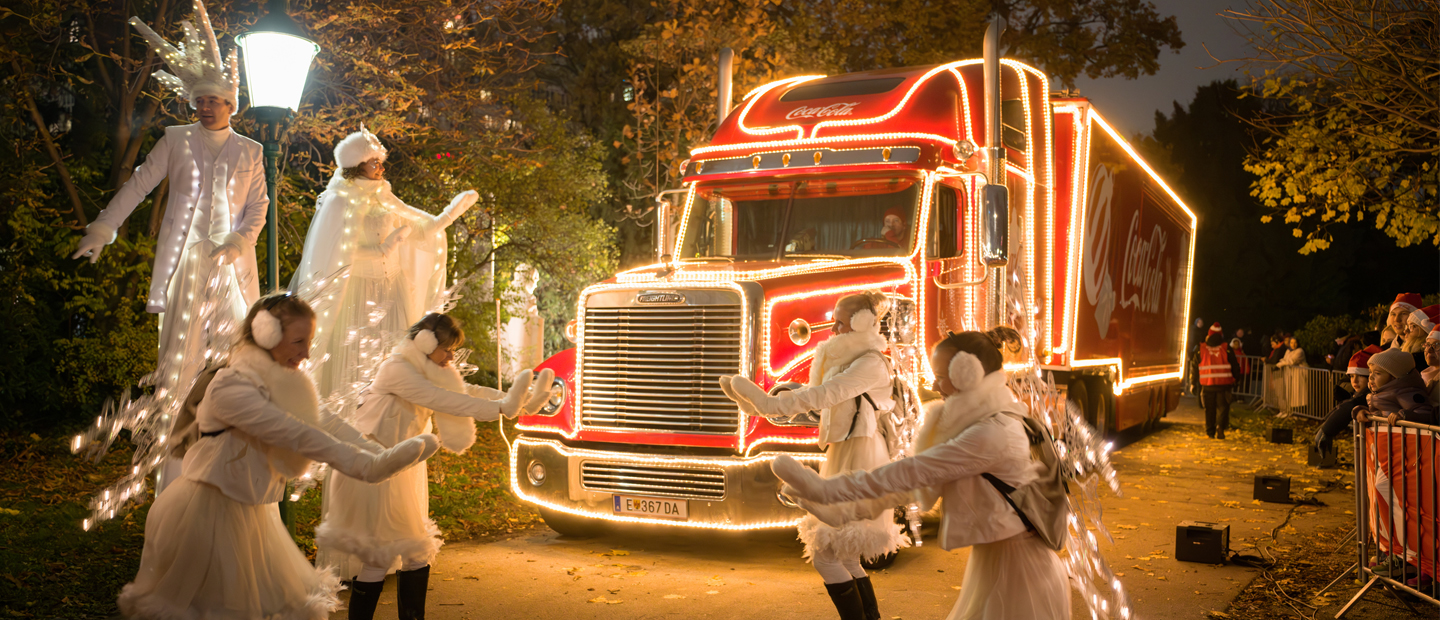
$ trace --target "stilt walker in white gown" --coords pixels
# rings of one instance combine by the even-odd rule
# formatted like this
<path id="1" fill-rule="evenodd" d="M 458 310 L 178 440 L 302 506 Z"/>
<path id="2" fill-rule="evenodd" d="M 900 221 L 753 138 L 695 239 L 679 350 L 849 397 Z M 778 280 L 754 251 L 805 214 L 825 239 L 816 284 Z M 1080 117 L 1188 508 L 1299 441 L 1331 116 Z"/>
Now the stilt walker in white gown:
<path id="1" fill-rule="evenodd" d="M 372 619 L 388 572 L 396 570 L 397 610 L 400 620 L 423 620 L 430 564 L 442 543 L 439 530 L 429 516 L 427 467 L 422 463 L 382 483 L 370 484 L 340 472 L 332 473 L 325 485 L 322 521 L 316 530 L 317 566 L 336 566 L 342 576 L 353 576 L 347 614 L 350 620 Z M 537 411 L 549 400 L 553 371 L 543 370 L 533 383 L 530 369 L 519 373 L 508 393 L 467 383 L 451 363 L 465 337 L 458 322 L 445 314 L 429 314 L 410 328 L 407 336 L 382 364 L 356 416 L 355 428 L 384 447 L 394 445 L 435 429 L 444 448 L 461 454 L 475 442 L 476 421 L 491 422 Z"/>
<path id="2" fill-rule="evenodd" d="M 352 396 L 375 377 L 364 374 L 374 369 L 374 362 L 413 324 L 436 306 L 447 283 L 446 265 L 448 242 L 445 230 L 479 199 L 475 190 L 459 193 L 438 216 L 401 202 L 384 178 L 386 150 L 375 135 L 362 128 L 335 146 L 336 171 L 319 201 L 307 235 L 301 263 L 291 283 L 291 290 L 303 290 L 311 280 L 327 277 L 348 265 L 349 277 L 337 285 L 335 308 L 319 317 L 314 355 L 316 368 L 312 371 L 323 401 L 339 395 Z M 356 337 L 368 333 L 396 337 L 390 342 L 369 342 Z"/>
<path id="3" fill-rule="evenodd" d="M 331 414 L 321 412 L 313 383 L 298 367 L 307 357 L 314 331 L 314 311 L 299 297 L 286 293 L 263 297 L 251 309 L 242 326 L 242 336 L 224 368 L 215 373 L 195 413 L 200 437 L 186 452 L 181 478 L 156 499 L 146 519 L 145 542 L 137 576 L 119 594 L 119 608 L 128 619 L 173 620 L 177 618 L 323 620 L 338 606 L 339 579 L 332 571 L 313 567 L 296 546 L 279 517 L 278 506 L 288 480 L 304 473 L 313 461 L 324 462 L 351 477 L 371 483 L 383 481 L 427 459 L 440 447 L 435 435 L 419 434 L 387 449 L 369 441 Z"/>
<path id="4" fill-rule="evenodd" d="M 940 540 L 942 549 L 972 548 L 957 600 L 948 620 L 1068 620 L 1071 616 L 1067 570 L 1055 552 L 1032 531 L 984 473 L 1018 489 L 1039 476 L 1022 418 L 1028 413 L 1008 387 L 997 338 L 983 332 L 956 333 L 937 345 L 931 357 L 932 368 L 945 374 L 937 379 L 936 387 L 946 398 L 931 404 L 916 443 L 916 455 L 869 471 L 824 479 L 790 457 L 780 456 L 771 466 L 785 484 L 781 491 L 823 522 L 839 526 L 880 513 L 888 515 L 892 506 L 909 501 L 918 490 L 923 508 L 944 498 Z"/>
<path id="5" fill-rule="evenodd" d="M 239 70 L 233 49 L 223 60 L 202 1 L 194 0 L 196 25 L 182 21 L 187 37 L 179 50 L 167 42 L 137 18 L 129 20 L 174 72 L 156 71 L 153 76 L 189 102 L 199 117 L 197 123 L 168 127 L 143 162 L 87 230 L 72 258 L 87 256 L 96 263 L 104 246 L 114 241 L 118 228 L 162 179 L 170 179 L 167 206 L 158 236 L 147 306 L 149 313 L 161 313 L 157 367 L 147 381 L 156 387 L 162 415 L 172 415 L 219 344 L 210 328 L 217 323 L 195 320 L 201 303 L 215 303 L 221 306 L 213 315 L 237 325 L 259 293 L 254 245 L 266 221 L 268 204 L 260 144 L 233 132 L 229 122 L 238 105 Z M 179 473 L 179 460 L 170 458 L 157 480 L 157 492 Z"/>
<path id="6" fill-rule="evenodd" d="M 888 345 L 880 330 L 880 320 L 890 309 L 890 300 L 877 291 L 845 296 L 838 301 L 833 312 L 835 334 L 816 347 L 807 386 L 771 396 L 745 376 L 721 377 L 722 390 L 748 412 L 765 417 L 787 417 L 810 411 L 820 411 L 819 441 L 828 447 L 820 475 L 829 478 L 856 471 L 867 471 L 890 462 L 886 443 L 879 430 L 877 411 L 893 408 L 892 373 L 883 353 Z M 881 618 L 872 583 L 861 565 L 861 559 L 873 560 L 911 544 L 889 511 L 833 527 L 808 514 L 798 525 L 798 536 L 805 544 L 804 555 L 819 572 L 842 620 L 873 620 Z"/>

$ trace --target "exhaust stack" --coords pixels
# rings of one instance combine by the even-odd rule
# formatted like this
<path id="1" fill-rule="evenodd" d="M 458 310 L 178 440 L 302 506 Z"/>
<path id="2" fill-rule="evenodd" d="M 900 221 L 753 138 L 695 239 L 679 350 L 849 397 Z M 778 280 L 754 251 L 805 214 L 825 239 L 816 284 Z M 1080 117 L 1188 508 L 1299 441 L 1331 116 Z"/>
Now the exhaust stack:
<path id="1" fill-rule="evenodd" d="M 727 47 L 720 50 L 717 81 L 717 125 L 725 120 L 731 107 L 732 95 L 732 78 L 734 59 L 733 49 Z"/>
<path id="2" fill-rule="evenodd" d="M 986 168 L 987 184 L 983 189 L 981 215 L 982 262 L 990 270 L 989 279 L 987 323 L 989 327 L 1009 323 L 1007 300 L 1008 227 L 1010 220 L 1004 162 L 1002 94 L 1001 90 L 1000 37 L 1006 27 L 1005 19 L 995 12 L 985 34 L 983 50 L 983 70 L 986 116 Z"/>

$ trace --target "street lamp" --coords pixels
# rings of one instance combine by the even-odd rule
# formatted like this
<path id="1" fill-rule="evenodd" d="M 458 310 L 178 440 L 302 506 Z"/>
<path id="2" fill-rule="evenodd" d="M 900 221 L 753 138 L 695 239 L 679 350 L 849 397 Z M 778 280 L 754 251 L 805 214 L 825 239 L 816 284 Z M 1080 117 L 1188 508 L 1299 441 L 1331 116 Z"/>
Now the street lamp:
<path id="1" fill-rule="evenodd" d="M 250 30 L 236 37 L 236 41 L 242 52 L 251 113 L 258 123 L 265 157 L 265 169 L 269 207 L 266 224 L 267 248 L 267 271 L 266 290 L 273 291 L 279 287 L 278 267 L 277 190 L 281 138 L 299 104 L 312 62 L 320 47 L 305 36 L 288 13 L 288 0 L 266 0 L 266 14 Z"/>
<path id="2" fill-rule="evenodd" d="M 298 107 L 312 62 L 320 47 L 306 37 L 288 13 L 288 0 L 266 0 L 266 14 L 248 31 L 236 37 L 236 41 L 242 52 L 251 113 L 258 123 L 265 161 L 265 172 L 269 202 L 266 224 L 267 253 L 266 291 L 273 291 L 279 288 L 277 206 L 278 163 L 281 154 L 280 141 Z M 288 530 L 294 536 L 294 517 L 287 484 L 286 496 L 280 501 L 279 512 Z"/>

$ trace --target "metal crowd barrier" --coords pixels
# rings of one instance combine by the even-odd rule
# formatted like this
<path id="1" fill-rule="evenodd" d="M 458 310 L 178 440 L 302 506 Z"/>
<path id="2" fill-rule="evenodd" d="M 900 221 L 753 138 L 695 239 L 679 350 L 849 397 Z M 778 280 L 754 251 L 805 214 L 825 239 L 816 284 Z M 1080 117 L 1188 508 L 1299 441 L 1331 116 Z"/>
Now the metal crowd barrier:
<path id="1" fill-rule="evenodd" d="M 1374 586 L 1407 593 L 1440 608 L 1440 540 L 1437 536 L 1440 514 L 1436 496 L 1440 494 L 1440 440 L 1440 426 L 1401 422 L 1391 425 L 1383 418 L 1370 417 L 1359 425 L 1355 443 L 1355 485 L 1357 506 L 1358 576 L 1368 579 L 1363 587 L 1334 617 L 1341 618 Z M 1394 597 L 1419 616 L 1421 612 L 1402 596 Z"/>
<path id="2" fill-rule="evenodd" d="M 1322 421 L 1337 403 L 1337 394 L 1348 398 L 1348 392 L 1336 392 L 1341 385 L 1348 384 L 1348 378 L 1344 373 L 1322 368 L 1293 366 L 1281 367 L 1266 365 L 1264 369 L 1261 388 L 1263 405 L 1283 413 Z"/>
<path id="3" fill-rule="evenodd" d="M 1265 376 L 1265 365 L 1263 357 L 1245 355 L 1238 358 L 1241 374 L 1232 391 L 1233 396 L 1252 404 L 1261 402 L 1264 396 Z"/>

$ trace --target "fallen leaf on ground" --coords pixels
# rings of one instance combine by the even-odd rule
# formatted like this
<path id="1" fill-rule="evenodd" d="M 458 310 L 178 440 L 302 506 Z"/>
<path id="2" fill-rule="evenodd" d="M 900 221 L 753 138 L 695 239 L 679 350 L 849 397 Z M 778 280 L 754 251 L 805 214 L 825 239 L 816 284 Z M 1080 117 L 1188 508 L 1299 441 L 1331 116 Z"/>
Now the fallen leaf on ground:
<path id="1" fill-rule="evenodd" d="M 705 594 L 710 595 L 712 595 L 719 594 L 719 591 L 715 590 L 710 590 L 705 592 Z"/>
<path id="2" fill-rule="evenodd" d="M 687 597 L 684 595 L 672 594 L 668 594 L 662 598 L 669 599 L 683 599 Z"/>
<path id="3" fill-rule="evenodd" d="M 619 604 L 623 602 L 622 600 L 617 600 L 607 599 L 603 596 L 588 600 L 588 602 L 594 603 L 611 604 Z"/>

